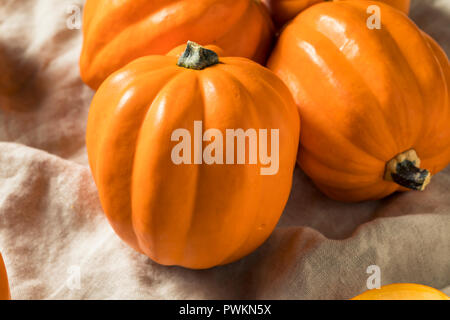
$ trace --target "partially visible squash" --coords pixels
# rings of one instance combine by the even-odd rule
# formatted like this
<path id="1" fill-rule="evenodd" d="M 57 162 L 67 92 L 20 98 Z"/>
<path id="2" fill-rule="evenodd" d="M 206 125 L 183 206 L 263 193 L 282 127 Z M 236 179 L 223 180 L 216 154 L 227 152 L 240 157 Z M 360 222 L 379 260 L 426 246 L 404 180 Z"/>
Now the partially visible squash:
<path id="1" fill-rule="evenodd" d="M 328 1 L 330 0 L 263 0 L 269 7 L 273 17 L 274 21 L 280 26 L 284 25 L 285 23 L 294 18 L 302 11 L 307 8 L 315 4 Z M 378 1 L 383 2 L 395 7 L 400 10 L 408 14 L 410 9 L 410 0 L 380 0 Z M 343 1 L 341 0 L 334 0 L 337 1 Z M 366 1 L 364 0 L 357 0 L 360 1 Z"/>
<path id="2" fill-rule="evenodd" d="M 1 253 L 0 255 L 0 300 L 9 300 L 11 299 L 8 281 L 7 274 L 3 259 Z"/>
<path id="3" fill-rule="evenodd" d="M 450 162 L 450 115 L 448 74 L 450 69 L 448 59 L 442 49 L 419 29 L 407 16 L 387 5 L 378 2 L 382 16 L 382 28 L 372 30 L 366 27 L 367 5 L 378 3 L 374 1 L 344 1 L 318 4 L 304 11 L 285 28 L 268 63 L 269 68 L 281 77 L 290 89 L 298 105 L 302 121 L 301 143 L 298 162 L 305 172 L 324 193 L 334 199 L 351 202 L 382 198 L 396 191 L 423 190 L 430 181 L 431 176 L 445 168 Z"/>
<path id="4" fill-rule="evenodd" d="M 109 77 L 99 88 L 92 101 L 87 128 L 87 148 L 90 165 L 104 211 L 115 232 L 131 246 L 161 264 L 182 266 L 194 269 L 204 269 L 232 262 L 250 253 L 263 243 L 274 229 L 288 199 L 298 146 L 299 116 L 291 94 L 281 80 L 269 70 L 248 59 L 236 57 L 218 57 L 214 51 L 190 42 L 179 59 L 180 47 L 167 56 L 148 56 L 135 60 Z M 261 169 L 266 166 L 259 161 L 255 164 L 194 164 L 191 157 L 199 152 L 186 153 L 192 164 L 175 164 L 172 159 L 173 148 L 180 144 L 171 139 L 176 129 L 186 129 L 194 137 L 194 121 L 203 121 L 203 132 L 213 128 L 224 135 L 223 145 L 227 129 L 267 129 L 267 139 L 272 140 L 272 129 L 279 129 L 279 171 L 273 175 L 261 175 Z M 244 151 L 249 155 L 248 143 Z M 203 142 L 205 148 L 210 142 Z"/>
<path id="5" fill-rule="evenodd" d="M 80 62 L 81 77 L 91 88 L 96 89 L 112 73 L 137 58 L 148 55 L 157 54 L 165 54 L 175 47 L 183 44 L 190 40 L 197 42 L 203 45 L 216 45 L 220 47 L 230 56 L 239 56 L 252 59 L 260 63 L 264 63 L 270 50 L 273 34 L 273 25 L 267 9 L 260 1 L 250 0 L 164 0 L 154 1 L 144 0 L 122 1 L 98 0 L 87 0 L 84 8 L 83 29 L 84 39 Z"/>
<path id="6" fill-rule="evenodd" d="M 450 300 L 449 297 L 442 292 L 438 290 L 428 286 L 416 284 L 392 284 L 384 286 L 379 289 L 375 289 L 367 291 L 366 292 L 351 299 L 352 300 Z"/>

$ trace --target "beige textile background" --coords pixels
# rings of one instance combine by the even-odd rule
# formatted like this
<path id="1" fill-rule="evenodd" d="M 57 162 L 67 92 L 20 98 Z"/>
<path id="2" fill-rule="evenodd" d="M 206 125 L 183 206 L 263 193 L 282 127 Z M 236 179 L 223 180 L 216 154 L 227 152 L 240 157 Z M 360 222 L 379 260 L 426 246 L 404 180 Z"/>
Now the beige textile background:
<path id="1" fill-rule="evenodd" d="M 0 0 L 0 48 L 14 61 L 18 74 L 29 75 L 25 88 L 18 95 L 8 98 L 0 97 L 0 104 L 7 109 L 22 108 L 22 112 L 0 110 L 0 249 L 8 269 L 13 298 L 20 299 L 224 299 L 347 299 L 365 290 L 367 277 L 366 267 L 377 264 L 381 269 L 382 283 L 407 282 L 426 284 L 450 292 L 450 168 L 436 176 L 429 189 L 422 193 L 397 194 L 381 201 L 352 204 L 343 204 L 325 198 L 297 168 L 295 174 L 292 194 L 278 227 L 266 243 L 251 255 L 233 264 L 204 271 L 193 271 L 180 268 L 160 266 L 124 245 L 112 231 L 103 215 L 88 167 L 84 139 L 86 120 L 92 92 L 80 81 L 77 63 L 81 46 L 81 31 L 68 29 L 66 24 L 74 5 L 82 8 L 83 0 Z M 411 15 L 417 24 L 430 34 L 450 53 L 450 0 L 414 0 Z M 82 280 L 78 288 L 67 284 L 78 269 Z"/>

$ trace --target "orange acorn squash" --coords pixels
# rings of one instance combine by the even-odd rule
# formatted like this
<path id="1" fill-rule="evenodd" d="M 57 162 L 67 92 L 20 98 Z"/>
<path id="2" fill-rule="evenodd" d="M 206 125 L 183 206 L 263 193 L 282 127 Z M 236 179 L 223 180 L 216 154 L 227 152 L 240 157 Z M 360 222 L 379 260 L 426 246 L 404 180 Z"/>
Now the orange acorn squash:
<path id="1" fill-rule="evenodd" d="M 315 4 L 328 1 L 330 0 L 264 0 L 270 9 L 274 20 L 278 25 L 282 25 L 297 16 L 300 12 L 309 7 Z M 410 9 L 410 0 L 380 0 L 378 1 L 383 2 L 399 9 L 408 14 Z M 337 1 L 343 1 L 341 0 L 334 0 Z"/>
<path id="2" fill-rule="evenodd" d="M 0 300 L 9 300 L 11 299 L 8 281 L 7 274 L 3 259 L 1 253 L 0 255 Z"/>
<path id="3" fill-rule="evenodd" d="M 122 1 L 98 0 L 87 0 L 84 10 L 83 25 L 84 41 L 80 61 L 80 70 L 82 79 L 91 87 L 95 89 L 112 73 L 137 58 L 148 55 L 157 54 L 165 54 L 175 47 L 183 44 L 190 40 L 206 45 L 216 45 L 222 48 L 228 55 L 247 57 L 263 64 L 270 50 L 273 34 L 273 27 L 271 19 L 266 7 L 258 1 L 250 0 L 166 0 L 152 1 L 144 0 Z"/>
<path id="4" fill-rule="evenodd" d="M 450 163 L 450 137 L 449 74 L 449 61 L 442 49 L 416 26 L 407 16 L 387 5 L 379 3 L 382 17 L 382 29 L 370 29 L 366 27 L 367 13 L 367 2 L 345 1 L 318 4 L 302 12 L 282 33 L 278 43 L 268 63 L 270 69 L 281 77 L 290 89 L 298 106 L 302 120 L 302 128 L 298 163 L 324 193 L 334 199 L 346 201 L 358 201 L 382 198 L 396 191 L 412 190 L 423 190 L 430 181 L 430 177 L 445 168 Z"/>
<path id="5" fill-rule="evenodd" d="M 393 284 L 384 286 L 379 289 L 370 290 L 364 293 L 353 298 L 352 300 L 449 300 L 449 297 L 442 292 L 433 288 L 427 286 L 416 284 Z"/>
<path id="6" fill-rule="evenodd" d="M 282 81 L 269 70 L 245 58 L 219 57 L 212 50 L 190 43 L 184 50 L 176 49 L 167 56 L 149 56 L 138 59 L 112 75 L 100 86 L 92 102 L 87 127 L 87 148 L 90 165 L 104 211 L 116 233 L 131 246 L 161 264 L 182 266 L 195 269 L 204 269 L 234 261 L 248 254 L 264 242 L 276 225 L 289 196 L 298 145 L 299 115 L 291 94 Z M 177 143 L 172 140 L 175 130 L 183 128 L 195 136 L 194 121 L 202 121 L 205 133 L 211 129 L 224 133 L 229 129 L 279 129 L 279 172 L 273 175 L 261 175 L 262 163 L 233 165 L 215 163 L 195 162 L 195 156 L 202 155 L 201 142 L 186 156 L 190 163 L 175 164 L 171 158 Z M 250 147 L 247 143 L 245 150 L 247 156 Z M 212 144 L 202 142 L 205 149 Z M 180 51 L 185 52 L 178 58 Z"/>

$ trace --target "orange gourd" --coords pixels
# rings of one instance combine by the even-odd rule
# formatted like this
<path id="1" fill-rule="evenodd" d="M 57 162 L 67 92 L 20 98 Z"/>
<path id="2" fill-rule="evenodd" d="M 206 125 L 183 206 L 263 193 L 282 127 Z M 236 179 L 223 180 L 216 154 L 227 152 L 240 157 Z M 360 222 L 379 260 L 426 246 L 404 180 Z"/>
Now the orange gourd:
<path id="1" fill-rule="evenodd" d="M 265 241 L 275 227 L 289 196 L 298 145 L 299 117 L 292 96 L 282 81 L 266 68 L 245 58 L 231 57 L 218 57 L 212 50 L 190 43 L 185 50 L 177 49 L 167 56 L 149 56 L 138 59 L 112 75 L 100 86 L 92 102 L 87 127 L 87 148 L 90 165 L 104 211 L 116 233 L 131 246 L 162 265 L 177 265 L 195 269 L 204 269 L 234 261 L 250 253 Z M 225 134 L 226 129 L 262 129 L 275 129 L 279 129 L 279 172 L 273 175 L 261 175 L 262 164 L 177 164 L 171 158 L 177 143 L 171 140 L 176 129 L 187 129 L 191 135 L 195 136 L 194 121 L 203 121 L 203 132 L 215 129 Z M 191 154 L 187 156 L 190 161 L 198 149 Z M 184 50 L 183 56 L 176 58 Z M 248 143 L 245 149 L 248 156 Z M 205 148 L 210 144 L 203 142 Z"/>
<path id="2" fill-rule="evenodd" d="M 9 300 L 11 299 L 8 281 L 7 274 L 3 259 L 1 253 L 0 255 L 0 300 Z"/>
<path id="3" fill-rule="evenodd" d="M 367 3 L 356 1 L 347 1 L 318 4 L 302 12 L 283 32 L 268 64 L 269 68 L 282 78 L 290 89 L 298 106 L 302 120 L 302 128 L 298 163 L 324 193 L 334 199 L 350 202 L 382 198 L 396 191 L 412 190 L 423 190 L 430 181 L 431 176 L 445 168 L 450 162 L 450 137 L 449 74 L 449 61 L 442 49 L 416 26 L 407 16 L 387 5 L 381 4 L 382 29 L 370 29 L 366 27 L 367 13 Z"/>
<path id="4" fill-rule="evenodd" d="M 370 290 L 364 293 L 353 298 L 352 300 L 449 300 L 449 297 L 442 292 L 431 287 L 417 284 L 392 284 L 384 286 L 379 289 Z"/>
<path id="5" fill-rule="evenodd" d="M 282 25 L 294 18 L 302 11 L 307 8 L 315 4 L 328 1 L 326 0 L 264 0 L 270 9 L 274 20 L 278 25 Z M 410 0 L 378 0 L 390 5 L 408 14 L 410 9 Z M 337 1 L 343 1 L 341 0 L 334 0 Z"/>
<path id="6" fill-rule="evenodd" d="M 82 79 L 91 87 L 95 89 L 112 73 L 137 58 L 148 55 L 157 54 L 165 54 L 175 47 L 183 44 L 190 40 L 206 45 L 216 45 L 222 48 L 228 55 L 247 57 L 263 64 L 269 52 L 273 35 L 273 26 L 267 9 L 261 2 L 253 0 L 166 0 L 152 1 L 144 0 L 122 1 L 98 0 L 87 0 L 84 10 L 83 25 L 84 40 L 80 62 L 80 70 Z"/>

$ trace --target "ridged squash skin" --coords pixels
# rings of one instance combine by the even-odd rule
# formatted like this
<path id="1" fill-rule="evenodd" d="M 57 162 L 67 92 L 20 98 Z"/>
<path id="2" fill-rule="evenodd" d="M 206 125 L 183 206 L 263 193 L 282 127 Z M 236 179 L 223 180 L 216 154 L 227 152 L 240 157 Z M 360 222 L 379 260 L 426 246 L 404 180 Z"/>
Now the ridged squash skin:
<path id="1" fill-rule="evenodd" d="M 102 0 L 87 0 L 84 8 L 83 25 L 83 34 L 84 38 L 80 62 L 80 71 L 83 81 L 95 90 L 109 75 L 137 58 L 149 55 L 159 54 L 164 55 L 177 46 L 184 44 L 189 40 L 205 45 L 216 45 L 222 48 L 227 55 L 245 57 L 256 61 L 260 63 L 264 63 L 271 47 L 274 29 L 271 19 L 266 7 L 260 1 L 250 0 L 148 0 L 119 1 Z"/>
<path id="2" fill-rule="evenodd" d="M 333 199 L 351 202 L 382 198 L 396 191 L 408 190 L 385 177 L 389 174 L 394 179 L 390 164 L 410 156 L 415 167 L 428 170 L 416 174 L 426 174 L 426 181 L 418 182 L 417 190 L 422 190 L 429 181 L 430 177 L 445 168 L 450 163 L 450 118 L 449 95 L 450 71 L 448 58 L 438 44 L 416 26 L 407 16 L 387 5 L 381 3 L 382 29 L 370 29 L 366 27 L 366 6 L 377 2 L 343 1 L 318 4 L 302 12 L 282 33 L 268 65 L 289 87 L 298 106 L 302 120 L 302 128 L 298 163 L 320 189 Z M 410 177 L 415 180 L 414 169 Z"/>
<path id="3" fill-rule="evenodd" d="M 449 297 L 442 292 L 438 290 L 428 286 L 416 284 L 409 284 L 393 284 L 384 286 L 379 289 L 370 290 L 364 293 L 353 298 L 352 300 L 449 300 Z"/>
<path id="4" fill-rule="evenodd" d="M 177 65 L 177 57 L 182 50 L 176 49 L 167 56 L 149 56 L 138 59 L 112 75 L 101 85 L 92 102 L 87 127 L 87 148 L 90 165 L 104 211 L 116 233 L 131 246 L 162 265 L 177 265 L 194 269 L 204 269 L 232 262 L 250 253 L 263 243 L 274 229 L 288 199 L 298 146 L 299 116 L 291 94 L 282 81 L 269 70 L 246 58 L 232 57 L 220 57 L 220 63 L 201 70 L 188 69 Z M 209 129 L 219 129 L 225 135 L 225 129 L 270 129 L 279 129 L 279 172 L 274 175 L 260 175 L 261 162 L 255 165 L 186 164 L 176 165 L 171 160 L 171 151 L 178 142 L 170 141 L 174 129 L 185 128 L 194 136 L 193 121 L 203 121 L 203 132 Z"/>
<path id="5" fill-rule="evenodd" d="M 11 298 L 7 274 L 4 262 L 1 253 L 0 256 L 0 300 L 10 300 Z"/>
<path id="6" fill-rule="evenodd" d="M 281 26 L 290 20 L 294 18 L 301 12 L 312 5 L 328 1 L 326 0 L 263 0 L 268 6 L 276 23 Z M 379 0 L 379 1 L 390 5 L 408 14 L 410 9 L 410 0 Z M 337 1 L 348 1 L 346 0 L 334 0 Z M 359 1 L 366 1 L 364 0 L 356 0 Z"/>

